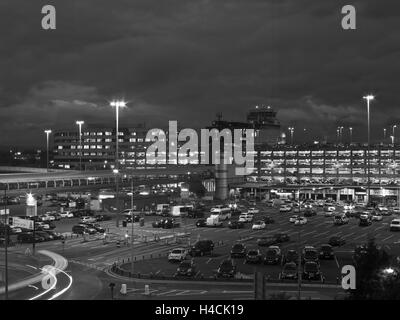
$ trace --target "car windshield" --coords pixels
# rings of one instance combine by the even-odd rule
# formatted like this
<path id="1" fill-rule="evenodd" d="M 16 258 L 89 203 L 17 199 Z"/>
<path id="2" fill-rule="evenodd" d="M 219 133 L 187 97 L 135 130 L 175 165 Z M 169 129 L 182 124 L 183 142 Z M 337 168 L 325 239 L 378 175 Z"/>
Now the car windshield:
<path id="1" fill-rule="evenodd" d="M 400 221 L 392 221 L 392 224 L 395 225 L 396 225 L 400 224 Z"/>
<path id="2" fill-rule="evenodd" d="M 316 252 L 312 250 L 307 250 L 305 253 L 305 258 L 308 259 L 315 259 L 317 256 Z"/>
<path id="3" fill-rule="evenodd" d="M 258 251 L 254 250 L 252 250 L 248 252 L 248 255 L 258 255 Z"/>
<path id="4" fill-rule="evenodd" d="M 296 264 L 286 264 L 284 267 L 284 271 L 288 272 L 291 271 L 296 271 L 297 269 L 297 268 Z"/>
<path id="5" fill-rule="evenodd" d="M 287 258 L 292 259 L 297 258 L 297 252 L 293 251 L 289 251 L 286 256 Z"/>
<path id="6" fill-rule="evenodd" d="M 304 268 L 305 268 L 306 271 L 311 272 L 316 272 L 318 271 L 318 267 L 317 264 L 313 263 L 306 263 Z"/>
<path id="7" fill-rule="evenodd" d="M 179 268 L 189 268 L 191 267 L 191 263 L 189 262 L 181 262 L 179 266 Z"/>
<path id="8" fill-rule="evenodd" d="M 175 249 L 171 251 L 173 252 L 171 253 L 176 254 L 181 254 L 183 250 L 179 249 Z"/>
<path id="9" fill-rule="evenodd" d="M 332 249 L 330 246 L 323 246 L 322 245 L 321 250 L 325 252 L 329 252 L 333 250 Z"/>
<path id="10" fill-rule="evenodd" d="M 269 249 L 268 251 L 267 249 L 266 256 L 269 257 L 275 257 L 277 255 L 277 251 L 274 249 Z"/>
<path id="11" fill-rule="evenodd" d="M 237 244 L 233 246 L 232 250 L 240 251 L 243 250 L 243 245 L 239 244 Z"/>
<path id="12" fill-rule="evenodd" d="M 220 269 L 225 270 L 231 270 L 232 268 L 232 263 L 229 261 L 225 261 L 221 264 Z"/>

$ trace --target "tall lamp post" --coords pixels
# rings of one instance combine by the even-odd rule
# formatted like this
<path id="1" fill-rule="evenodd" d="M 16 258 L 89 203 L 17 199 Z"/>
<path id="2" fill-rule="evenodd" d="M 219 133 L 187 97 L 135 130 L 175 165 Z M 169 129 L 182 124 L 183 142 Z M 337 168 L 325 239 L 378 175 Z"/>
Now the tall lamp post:
<path id="1" fill-rule="evenodd" d="M 46 162 L 47 172 L 49 172 L 49 135 L 50 135 L 52 131 L 50 130 L 45 130 L 44 132 L 46 133 L 47 149 L 47 153 Z"/>
<path id="2" fill-rule="evenodd" d="M 288 128 L 291 136 L 291 145 L 293 145 L 293 141 L 294 127 L 290 127 Z"/>
<path id="3" fill-rule="evenodd" d="M 79 170 L 82 171 L 82 126 L 84 123 L 84 121 L 76 121 L 77 126 L 78 124 L 79 130 L 79 150 L 80 148 L 79 155 Z"/>
<path id="4" fill-rule="evenodd" d="M 133 211 L 134 205 L 134 187 L 133 174 L 131 177 L 131 210 L 132 214 L 131 233 L 131 274 L 133 277 L 134 269 L 134 209 Z"/>
<path id="5" fill-rule="evenodd" d="M 119 148 L 118 150 L 119 142 L 119 109 L 122 108 L 126 107 L 126 102 L 122 100 L 115 100 L 110 103 L 110 107 L 115 107 L 116 113 L 116 130 L 115 137 L 116 141 L 115 162 L 115 167 L 114 172 L 116 175 L 116 207 L 117 211 L 116 222 L 116 227 L 119 227 Z"/>
<path id="6" fill-rule="evenodd" d="M 367 192 L 367 204 L 369 203 L 370 199 L 370 102 L 372 99 L 373 101 L 375 97 L 371 94 L 368 95 L 363 97 L 367 102 L 367 111 L 368 131 L 368 140 L 367 151 L 368 153 L 367 158 L 368 162 L 367 165 L 368 167 L 367 172 L 368 170 L 367 179 L 367 187 L 368 185 Z"/>
<path id="7" fill-rule="evenodd" d="M 351 127 L 349 127 L 350 139 L 350 144 L 351 146 L 352 142 L 353 128 Z"/>
<path id="8" fill-rule="evenodd" d="M 5 248 L 4 255 L 5 253 L 5 271 L 4 275 L 5 289 L 5 300 L 8 300 L 8 286 L 9 288 L 8 281 L 8 248 L 9 234 L 8 227 L 9 223 L 8 222 L 9 218 L 7 214 L 7 186 L 6 184 L 2 184 L 2 185 L 4 189 L 4 218 L 5 236 L 5 240 L 4 244 Z"/>
<path id="9" fill-rule="evenodd" d="M 386 140 L 386 134 L 387 130 L 385 127 L 383 130 L 384 134 L 383 135 L 384 142 L 383 140 L 384 144 Z"/>
<path id="10" fill-rule="evenodd" d="M 397 125 L 393 125 L 392 128 L 392 134 L 393 138 L 392 141 L 394 142 L 392 142 L 394 146 L 395 140 L 395 130 L 397 127 Z"/>

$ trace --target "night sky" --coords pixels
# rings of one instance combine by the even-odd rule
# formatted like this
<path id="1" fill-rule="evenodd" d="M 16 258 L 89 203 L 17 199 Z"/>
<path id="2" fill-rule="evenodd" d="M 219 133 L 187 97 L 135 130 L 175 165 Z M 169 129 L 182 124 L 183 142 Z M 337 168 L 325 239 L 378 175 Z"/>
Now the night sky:
<path id="1" fill-rule="evenodd" d="M 400 88 L 400 2 L 395 0 L 328 1 L 314 0 L 104 0 L 1 0 L 0 5 L 0 115 L 2 122 L 0 129 L 0 146 L 45 146 L 44 128 L 76 128 L 75 120 L 82 120 L 90 124 L 114 125 L 114 112 L 107 103 L 114 98 L 121 97 L 127 99 L 129 108 L 121 112 L 121 125 L 131 126 L 139 122 L 146 122 L 149 127 L 166 126 L 169 120 L 178 120 L 180 125 L 196 128 L 210 124 L 217 112 L 222 112 L 225 119 L 240 121 L 245 119 L 246 112 L 251 106 L 264 104 L 273 106 L 277 111 L 283 127 L 295 126 L 295 140 L 300 141 L 326 136 L 332 141 L 336 139 L 336 126 L 353 127 L 354 140 L 366 140 L 366 105 L 361 96 L 371 92 L 377 95 L 371 106 L 372 136 L 374 140 L 382 139 L 384 126 L 400 123 L 399 98 Z M 46 4 L 53 4 L 57 10 L 57 30 L 47 31 L 41 29 L 41 7 Z M 341 7 L 347 4 L 353 4 L 357 10 L 357 30 L 344 31 L 341 27 Z M 307 134 L 301 138 L 300 131 L 307 127 Z"/>

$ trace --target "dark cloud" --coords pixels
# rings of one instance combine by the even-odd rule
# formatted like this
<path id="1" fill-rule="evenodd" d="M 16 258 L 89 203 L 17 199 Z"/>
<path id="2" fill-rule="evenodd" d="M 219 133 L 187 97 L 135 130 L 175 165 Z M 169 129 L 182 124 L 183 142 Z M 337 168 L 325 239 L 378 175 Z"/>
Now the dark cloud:
<path id="1" fill-rule="evenodd" d="M 335 140 L 337 126 L 353 126 L 355 139 L 364 139 L 366 135 L 364 94 L 373 91 L 378 95 L 371 108 L 373 116 L 372 136 L 376 139 L 380 138 L 383 126 L 389 126 L 400 119 L 398 108 L 398 79 L 400 75 L 400 43 L 397 38 L 400 26 L 398 1 L 357 0 L 351 1 L 357 10 L 357 31 L 345 31 L 341 29 L 341 7 L 349 3 L 343 1 L 291 0 L 115 0 L 54 0 L 50 2 L 57 8 L 57 31 L 45 31 L 40 28 L 41 8 L 48 1 L 4 0 L 0 3 L 0 35 L 3 42 L 0 51 L 0 111 L 4 124 L 1 128 L 0 145 L 43 145 L 43 128 L 72 127 L 76 119 L 113 126 L 113 112 L 107 105 L 112 98 L 123 96 L 130 102 L 121 122 L 128 126 L 142 121 L 155 126 L 166 125 L 168 120 L 178 120 L 182 125 L 195 127 L 207 125 L 220 110 L 226 119 L 244 120 L 248 107 L 266 102 L 276 108 L 283 126 L 307 127 L 307 139 L 326 135 Z"/>

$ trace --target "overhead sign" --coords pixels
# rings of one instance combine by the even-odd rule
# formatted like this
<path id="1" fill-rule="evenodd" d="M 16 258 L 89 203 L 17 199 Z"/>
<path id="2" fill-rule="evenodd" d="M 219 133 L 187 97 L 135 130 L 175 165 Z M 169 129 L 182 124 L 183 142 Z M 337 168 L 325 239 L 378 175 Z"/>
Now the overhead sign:
<path id="1" fill-rule="evenodd" d="M 12 226 L 20 228 L 29 229 L 33 230 L 34 228 L 34 221 L 32 220 L 24 219 L 16 217 L 12 217 Z"/>

